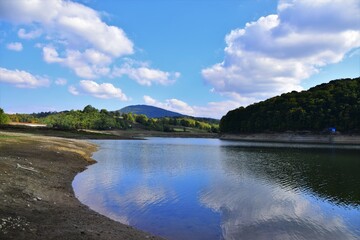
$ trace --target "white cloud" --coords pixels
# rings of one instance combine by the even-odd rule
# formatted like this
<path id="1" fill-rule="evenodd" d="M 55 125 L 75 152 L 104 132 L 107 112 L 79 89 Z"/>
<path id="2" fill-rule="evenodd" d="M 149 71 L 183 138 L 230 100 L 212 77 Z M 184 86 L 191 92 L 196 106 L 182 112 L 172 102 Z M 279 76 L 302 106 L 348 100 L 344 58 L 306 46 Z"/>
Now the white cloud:
<path id="1" fill-rule="evenodd" d="M 92 9 L 81 4 L 69 1 L 57 0 L 49 0 L 45 1 L 33 0 L 28 1 L 24 0 L 18 0 L 16 1 L 0 1 L 0 18 L 4 19 L 16 24 L 34 29 L 33 31 L 25 28 L 20 28 L 17 35 L 21 38 L 30 39 L 38 37 L 43 33 L 50 44 L 43 46 L 43 54 L 44 60 L 48 63 L 57 63 L 70 68 L 80 77 L 89 78 L 95 78 L 109 73 L 109 66 L 115 58 L 121 57 L 133 53 L 133 43 L 119 27 L 108 25 L 101 20 L 99 13 Z"/>
<path id="2" fill-rule="evenodd" d="M 120 67 L 114 67 L 112 75 L 115 77 L 120 77 L 126 74 L 130 79 L 134 80 L 141 85 L 150 86 L 153 84 L 168 85 L 173 83 L 180 77 L 180 73 L 178 72 L 173 73 L 161 71 L 161 70 L 149 68 L 146 64 L 139 64 L 142 66 L 134 66 L 134 64 L 130 62 L 124 64 Z"/>
<path id="3" fill-rule="evenodd" d="M 195 116 L 201 117 L 205 117 L 221 119 L 222 115 L 223 116 L 229 111 L 239 107 L 241 105 L 247 105 L 250 103 L 246 102 L 242 103 L 242 102 L 230 100 L 226 100 L 228 101 L 213 102 L 209 102 L 206 106 L 193 106 L 194 110 L 196 114 Z"/>
<path id="4" fill-rule="evenodd" d="M 19 0 L 15 1 L 0 1 L 0 17 L 9 21 L 19 24 L 34 24 L 44 29 L 49 37 L 65 41 L 70 45 L 80 46 L 87 45 L 87 46 L 116 57 L 133 53 L 133 43 L 127 37 L 123 30 L 115 26 L 110 26 L 101 20 L 99 13 L 92 9 L 81 4 L 69 1 L 57 0 L 49 0 L 45 1 L 33 0 Z M 27 30 L 21 30 L 23 34 Z"/>
<path id="5" fill-rule="evenodd" d="M 77 90 L 75 86 L 69 86 L 68 90 L 71 94 L 76 96 L 80 94 L 78 90 Z"/>
<path id="6" fill-rule="evenodd" d="M 305 0 L 301 1 L 289 0 L 283 0 L 279 2 L 277 15 L 271 15 L 261 18 L 255 22 L 247 23 L 245 28 L 232 30 L 226 37 L 226 44 L 224 61 L 202 70 L 202 74 L 206 82 L 214 87 L 215 92 L 244 98 L 261 100 L 278 94 L 294 90 L 302 90 L 301 81 L 320 71 L 320 67 L 339 62 L 344 58 L 346 53 L 360 46 L 360 23 L 356 17 L 360 9 L 359 2 L 355 0 L 342 1 L 338 0 Z"/>
<path id="7" fill-rule="evenodd" d="M 42 36 L 41 40 L 45 39 L 45 43 L 37 43 L 35 47 L 42 48 L 43 58 L 45 62 L 53 64 L 54 63 L 72 69 L 77 76 L 88 79 L 93 79 L 106 76 L 110 77 L 114 75 L 110 71 L 112 63 L 117 59 L 134 53 L 134 44 L 120 27 L 108 25 L 101 18 L 102 14 L 88 7 L 76 2 L 63 0 L 49 0 L 45 1 L 33 0 L 18 0 L 16 1 L 0 1 L 0 19 L 3 19 L 22 27 L 18 31 L 19 38 L 26 39 L 33 39 Z M 116 69 L 115 73 L 119 76 L 126 75 L 140 84 L 149 86 L 154 83 L 164 85 L 170 84 L 176 80 L 180 74 L 176 72 L 174 73 L 165 72 L 157 69 L 152 69 L 147 66 L 133 67 L 134 62 L 125 59 L 128 64 Z"/>
<path id="8" fill-rule="evenodd" d="M 22 51 L 23 49 L 23 45 L 19 42 L 14 42 L 7 44 L 7 49 L 15 51 Z"/>
<path id="9" fill-rule="evenodd" d="M 126 95 L 124 94 L 120 88 L 117 88 L 113 85 L 109 83 L 105 83 L 99 84 L 93 81 L 89 80 L 81 80 L 78 86 L 70 86 L 68 89 L 71 94 L 75 95 L 79 95 L 80 93 L 93 96 L 94 97 L 104 99 L 108 99 L 113 98 L 118 99 L 122 101 L 127 101 L 128 99 Z"/>
<path id="10" fill-rule="evenodd" d="M 46 77 L 36 76 L 35 76 L 28 72 L 20 70 L 11 70 L 4 68 L 0 67 L 0 82 L 11 84 L 15 85 L 16 87 L 23 88 L 35 88 L 40 87 L 47 86 L 51 83 L 50 82 Z"/>
<path id="11" fill-rule="evenodd" d="M 42 30 L 41 29 L 37 29 L 32 31 L 28 31 L 28 32 L 23 28 L 22 28 L 18 30 L 18 36 L 23 39 L 34 39 L 40 37 L 42 33 Z"/>
<path id="12" fill-rule="evenodd" d="M 191 106 L 185 102 L 177 99 L 167 99 L 163 102 L 160 102 L 149 96 L 144 96 L 143 99 L 146 104 L 162 108 L 171 111 L 177 112 L 186 115 L 198 117 L 202 117 L 217 118 L 219 119 L 228 112 L 228 111 L 238 107 L 240 103 L 237 101 L 232 101 L 214 102 L 210 102 L 205 106 Z M 248 103 L 243 102 L 247 105 Z"/>
<path id="13" fill-rule="evenodd" d="M 58 78 L 55 82 L 56 86 L 57 85 L 63 86 L 67 84 L 67 80 L 62 78 Z"/>
<path id="14" fill-rule="evenodd" d="M 50 63 L 58 63 L 69 68 L 73 69 L 76 74 L 80 77 L 87 78 L 95 78 L 99 76 L 106 76 L 110 71 L 110 67 L 109 69 L 108 64 L 113 60 L 104 54 L 93 49 L 87 49 L 83 52 L 76 50 L 67 50 L 62 58 L 59 54 L 55 48 L 50 46 L 44 46 L 43 49 L 43 57 L 45 62 Z"/>
<path id="15" fill-rule="evenodd" d="M 191 116 L 195 114 L 194 109 L 186 103 L 180 100 L 176 99 L 168 99 L 164 101 L 166 102 L 160 102 L 156 100 L 149 96 L 144 96 L 143 99 L 145 103 L 146 104 L 162 108 L 170 111 L 179 112 L 179 113 L 187 115 L 191 115 Z"/>

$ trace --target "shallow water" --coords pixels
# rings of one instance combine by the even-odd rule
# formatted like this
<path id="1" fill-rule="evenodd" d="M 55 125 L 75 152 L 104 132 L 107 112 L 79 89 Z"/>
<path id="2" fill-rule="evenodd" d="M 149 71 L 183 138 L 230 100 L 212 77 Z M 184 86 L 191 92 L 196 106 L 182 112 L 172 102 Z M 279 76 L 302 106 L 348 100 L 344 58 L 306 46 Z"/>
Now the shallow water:
<path id="1" fill-rule="evenodd" d="M 118 221 L 169 239 L 360 239 L 360 150 L 323 149 L 313 145 L 262 144 L 223 141 L 214 139 L 152 138 L 148 140 L 107 140 L 93 141 L 101 147 L 93 156 L 99 163 L 90 166 L 87 170 L 77 175 L 73 183 L 75 193 L 81 202 L 100 213 Z"/>

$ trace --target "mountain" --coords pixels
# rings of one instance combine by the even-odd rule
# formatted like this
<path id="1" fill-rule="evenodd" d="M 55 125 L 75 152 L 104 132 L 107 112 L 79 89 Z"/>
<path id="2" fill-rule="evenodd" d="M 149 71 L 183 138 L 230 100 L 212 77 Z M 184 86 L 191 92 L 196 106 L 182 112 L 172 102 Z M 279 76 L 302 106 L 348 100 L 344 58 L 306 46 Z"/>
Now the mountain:
<path id="1" fill-rule="evenodd" d="M 306 91 L 298 92 L 295 91 L 277 96 L 261 102 L 250 105 L 246 108 L 242 107 L 236 109 L 228 112 L 220 121 L 220 131 L 224 133 L 253 133 L 273 131 L 273 132 L 296 131 L 321 131 L 331 128 L 349 133 L 360 132 L 360 77 L 352 79 L 342 79 L 330 81 L 329 83 L 318 85 Z"/>
<path id="2" fill-rule="evenodd" d="M 131 105 L 118 110 L 121 113 L 130 113 L 139 114 L 137 115 L 143 114 L 147 116 L 149 118 L 153 118 L 172 117 L 185 117 L 187 116 L 176 112 L 169 111 L 164 109 L 152 106 L 146 105 Z"/>

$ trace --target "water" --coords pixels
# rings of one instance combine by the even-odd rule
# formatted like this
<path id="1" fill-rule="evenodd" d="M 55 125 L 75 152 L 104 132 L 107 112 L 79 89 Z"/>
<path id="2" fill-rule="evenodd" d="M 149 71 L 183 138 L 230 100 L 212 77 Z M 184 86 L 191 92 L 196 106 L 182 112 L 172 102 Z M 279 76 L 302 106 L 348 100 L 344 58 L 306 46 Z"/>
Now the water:
<path id="1" fill-rule="evenodd" d="M 74 190 L 80 201 L 96 211 L 118 221 L 169 239 L 360 239 L 360 150 L 323 149 L 313 145 L 260 144 L 224 141 L 213 139 L 152 138 L 148 140 L 111 140 L 93 141 L 100 146 L 100 150 L 93 155 L 98 162 L 76 176 L 73 183 Z"/>

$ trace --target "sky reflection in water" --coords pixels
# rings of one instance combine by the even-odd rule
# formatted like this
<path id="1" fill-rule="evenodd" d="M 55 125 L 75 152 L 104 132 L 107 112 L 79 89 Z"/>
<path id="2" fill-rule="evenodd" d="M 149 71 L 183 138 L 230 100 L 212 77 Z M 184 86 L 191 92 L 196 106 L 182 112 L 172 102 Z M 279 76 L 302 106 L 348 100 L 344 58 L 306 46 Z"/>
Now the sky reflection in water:
<path id="1" fill-rule="evenodd" d="M 176 139 L 153 138 L 145 141 L 94 141 L 102 147 L 93 157 L 99 162 L 75 177 L 73 184 L 76 195 L 83 203 L 98 212 L 116 220 L 171 239 L 355 239 L 360 237 L 360 208 L 358 187 L 360 183 L 358 174 L 359 170 L 358 150 L 313 149 L 254 147 L 246 147 L 247 143 L 228 142 L 215 139 Z"/>

